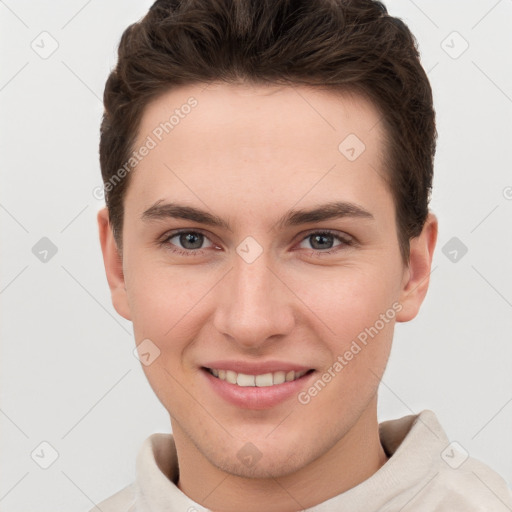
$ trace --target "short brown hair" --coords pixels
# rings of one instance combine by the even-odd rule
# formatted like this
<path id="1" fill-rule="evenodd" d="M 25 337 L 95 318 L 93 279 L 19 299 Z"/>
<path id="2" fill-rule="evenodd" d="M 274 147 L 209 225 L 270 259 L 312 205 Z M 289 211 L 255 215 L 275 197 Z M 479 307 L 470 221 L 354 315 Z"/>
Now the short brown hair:
<path id="1" fill-rule="evenodd" d="M 390 16 L 381 2 L 366 0 L 157 0 L 143 18 L 125 29 L 119 44 L 117 65 L 108 77 L 104 92 L 104 107 L 99 148 L 106 203 L 113 232 L 118 247 L 122 249 L 123 201 L 129 181 L 128 173 L 112 187 L 112 178 L 129 161 L 145 105 L 159 95 L 181 85 L 213 82 L 306 85 L 341 91 L 355 91 L 369 98 L 381 112 L 386 137 L 388 181 L 396 209 L 398 239 L 403 262 L 409 263 L 409 240 L 419 235 L 427 218 L 433 178 L 433 161 L 437 136 L 431 89 L 427 76 L 420 63 L 416 40 L 401 19 Z"/>

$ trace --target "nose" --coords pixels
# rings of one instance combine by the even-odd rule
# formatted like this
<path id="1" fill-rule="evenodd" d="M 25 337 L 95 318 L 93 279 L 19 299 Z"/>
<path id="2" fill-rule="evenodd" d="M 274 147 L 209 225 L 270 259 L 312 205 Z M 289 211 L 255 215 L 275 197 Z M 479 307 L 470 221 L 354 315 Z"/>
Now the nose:
<path id="1" fill-rule="evenodd" d="M 271 268 L 269 259 L 264 251 L 256 260 L 251 263 L 246 262 L 243 258 L 236 256 L 233 267 L 222 281 L 214 318 L 214 325 L 216 329 L 233 343 L 245 350 L 258 350 L 290 333 L 293 329 L 295 324 L 294 308 L 293 304 L 294 294 L 286 284 L 285 279 Z"/>

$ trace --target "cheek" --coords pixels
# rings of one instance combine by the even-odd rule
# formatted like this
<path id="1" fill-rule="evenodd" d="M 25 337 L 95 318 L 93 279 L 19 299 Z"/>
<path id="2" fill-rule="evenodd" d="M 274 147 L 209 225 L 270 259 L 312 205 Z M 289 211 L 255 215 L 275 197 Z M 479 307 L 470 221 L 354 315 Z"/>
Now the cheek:
<path id="1" fill-rule="evenodd" d="M 366 329 L 374 325 L 381 315 L 391 308 L 395 297 L 394 292 L 397 286 L 392 277 L 393 273 L 377 265 L 368 264 L 364 265 L 348 265 L 328 268 L 311 266 L 307 272 L 303 269 L 281 272 L 281 278 L 293 293 L 282 307 L 294 307 L 308 323 L 316 325 L 326 339 L 331 339 L 337 350 L 342 350 L 347 341 L 354 339 Z M 135 335 L 137 343 L 146 338 L 154 339 L 163 349 L 177 351 L 185 344 L 187 339 L 192 340 L 209 316 L 213 318 L 217 304 L 216 295 L 222 293 L 219 275 L 206 266 L 182 267 L 143 263 L 137 264 L 132 265 L 137 271 L 126 276 L 126 283 Z M 174 340 L 171 347 L 167 346 L 170 339 Z"/>
<path id="2" fill-rule="evenodd" d="M 397 312 L 393 305 L 393 298 L 385 281 L 377 283 L 367 275 L 363 275 L 358 279 L 337 282 L 336 291 L 329 294 L 329 300 L 324 300 L 318 310 L 323 322 L 329 327 L 322 330 L 321 342 L 328 353 L 316 382 L 301 395 L 301 403 L 311 404 L 310 420 L 314 425 L 324 417 L 326 408 L 337 412 L 328 421 L 335 423 L 341 422 L 348 417 L 355 416 L 363 410 L 378 390 L 379 383 L 385 370 L 391 349 L 395 319 Z"/>
<path id="3" fill-rule="evenodd" d="M 128 291 L 131 297 L 133 330 L 137 345 L 148 338 L 157 356 L 150 365 L 142 365 L 146 377 L 154 392 L 167 410 L 178 411 L 193 409 L 194 405 L 190 398 L 196 394 L 195 387 L 197 383 L 194 373 L 198 371 L 187 356 L 200 336 L 200 331 L 208 321 L 208 305 L 212 299 L 209 293 L 217 280 L 212 272 L 202 274 L 181 268 L 160 265 L 150 270 L 146 267 L 139 267 L 140 272 L 130 280 Z M 183 388 L 183 382 L 187 382 L 187 392 Z"/>
<path id="4" fill-rule="evenodd" d="M 183 355 L 198 336 L 198 330 L 204 320 L 198 319 L 202 312 L 200 298 L 207 293 L 210 286 L 199 278 L 192 283 L 185 275 L 182 269 L 158 266 L 151 268 L 141 265 L 127 283 L 127 289 L 130 299 L 133 327 L 136 344 L 151 342 L 149 351 L 157 355 L 150 364 L 142 364 L 142 368 L 151 387 L 158 398 L 167 410 L 178 411 L 187 410 L 194 406 L 190 398 L 194 393 L 194 381 L 190 372 L 195 369 L 187 367 L 186 357 Z M 185 380 L 189 383 L 185 393 L 182 384 Z"/>
<path id="5" fill-rule="evenodd" d="M 304 301 L 315 314 L 311 321 L 315 323 L 318 334 L 328 355 L 324 361 L 325 365 L 319 376 L 329 381 L 328 389 L 316 403 L 321 413 L 322 404 L 329 403 L 333 406 L 347 411 L 364 405 L 373 396 L 384 371 L 390 353 L 396 314 L 395 291 L 397 286 L 392 272 L 385 273 L 380 266 L 369 265 L 365 267 L 337 268 L 328 279 L 302 281 L 304 293 L 308 290 L 307 297 Z M 305 398 L 316 396 L 323 387 L 322 383 L 318 383 Z"/>
<path id="6" fill-rule="evenodd" d="M 206 295 L 214 283 L 212 279 L 212 273 L 193 271 L 175 266 L 156 264 L 141 263 L 137 266 L 133 266 L 137 269 L 126 281 L 127 291 L 132 315 L 132 319 L 137 340 L 142 336 L 148 337 L 152 336 L 160 340 L 173 338 L 177 332 L 182 331 L 184 326 L 190 323 L 187 318 L 199 314 L 201 298 Z"/>
<path id="7" fill-rule="evenodd" d="M 341 349 L 347 341 L 356 338 L 359 333 L 372 326 L 379 320 L 381 314 L 388 312 L 388 320 L 393 319 L 395 312 L 392 307 L 394 302 L 398 296 L 397 282 L 393 272 L 387 272 L 380 265 L 362 265 L 340 266 L 336 268 L 318 270 L 305 277 L 304 273 L 294 278 L 291 288 L 309 309 L 317 319 L 324 327 L 327 338 L 333 340 L 338 340 Z M 385 328 L 379 325 L 383 331 L 387 329 L 388 321 Z"/>

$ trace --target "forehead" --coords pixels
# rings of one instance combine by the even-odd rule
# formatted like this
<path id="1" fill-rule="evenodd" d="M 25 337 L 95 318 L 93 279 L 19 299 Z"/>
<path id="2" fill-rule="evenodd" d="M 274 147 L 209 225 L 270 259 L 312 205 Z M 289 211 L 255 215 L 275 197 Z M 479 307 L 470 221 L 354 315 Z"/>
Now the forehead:
<path id="1" fill-rule="evenodd" d="M 186 142 L 179 134 L 187 136 L 187 142 L 194 143 L 188 137 L 190 130 L 194 130 L 197 136 L 208 135 L 208 139 L 213 140 L 228 132 L 233 136 L 232 143 L 250 143 L 251 140 L 289 142 L 296 146 L 295 142 L 307 137 L 313 144 L 318 144 L 320 138 L 325 139 L 325 147 L 331 147 L 350 131 L 369 144 L 377 143 L 382 127 L 379 121 L 381 117 L 376 107 L 361 95 L 347 91 L 337 91 L 292 85 L 287 86 L 209 83 L 205 86 L 193 85 L 176 88 L 163 93 L 146 105 L 140 124 L 138 143 L 148 134 L 153 134 L 156 139 L 173 139 L 177 142 Z M 284 133 L 279 130 L 284 127 L 288 128 Z"/>
<path id="2" fill-rule="evenodd" d="M 163 94 L 148 104 L 142 117 L 134 149 L 152 146 L 135 166 L 127 196 L 136 192 L 138 201 L 147 206 L 170 195 L 188 198 L 194 202 L 203 197 L 211 199 L 213 189 L 216 196 L 231 201 L 242 193 L 249 209 L 254 199 L 273 207 L 279 202 L 294 203 L 307 195 L 310 202 L 318 202 L 327 192 L 333 201 L 337 192 L 348 195 L 375 194 L 387 187 L 385 179 L 385 161 L 380 114 L 373 104 L 361 96 L 296 86 L 252 86 L 213 83 L 206 87 L 193 85 L 177 88 Z"/>

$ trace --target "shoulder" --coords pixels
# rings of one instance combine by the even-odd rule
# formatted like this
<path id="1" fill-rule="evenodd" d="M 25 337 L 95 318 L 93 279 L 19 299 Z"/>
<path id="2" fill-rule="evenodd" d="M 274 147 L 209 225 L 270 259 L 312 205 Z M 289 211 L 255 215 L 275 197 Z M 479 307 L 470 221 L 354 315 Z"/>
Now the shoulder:
<path id="1" fill-rule="evenodd" d="M 512 491 L 503 477 L 489 466 L 478 459 L 471 456 L 459 443 L 450 441 L 433 411 L 426 409 L 419 414 L 381 423 L 380 427 L 381 441 L 385 450 L 393 455 L 381 470 L 387 488 L 393 482 L 394 491 L 384 508 L 379 509 L 380 512 L 451 512 L 457 511 L 472 512 L 512 512 Z"/>
<path id="2" fill-rule="evenodd" d="M 469 457 L 458 467 L 453 467 L 442 462 L 438 472 L 430 480 L 423 491 L 425 499 L 425 510 L 440 512 L 451 512 L 455 510 L 463 510 L 467 512 L 486 512 L 491 510 L 495 512 L 510 512 L 512 508 L 512 491 L 502 477 L 490 467 L 477 459 Z M 418 503 L 422 502 L 420 492 Z"/>
<path id="3" fill-rule="evenodd" d="M 113 495 L 97 504 L 94 508 L 90 509 L 89 512 L 135 512 L 135 499 L 136 495 L 135 488 L 135 483 L 131 483 Z"/>

